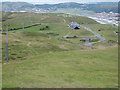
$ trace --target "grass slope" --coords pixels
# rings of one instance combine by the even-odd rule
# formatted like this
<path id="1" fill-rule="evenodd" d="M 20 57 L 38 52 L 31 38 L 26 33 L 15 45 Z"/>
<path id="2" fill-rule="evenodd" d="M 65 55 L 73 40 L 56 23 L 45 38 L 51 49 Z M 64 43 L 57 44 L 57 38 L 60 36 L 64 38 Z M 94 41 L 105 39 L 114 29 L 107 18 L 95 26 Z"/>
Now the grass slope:
<path id="1" fill-rule="evenodd" d="M 117 88 L 118 84 L 118 76 L 117 61 L 118 63 L 117 57 L 118 59 L 117 52 L 117 48 L 108 48 L 108 49 L 89 51 L 82 51 L 78 50 L 70 51 L 58 52 L 43 54 L 44 53 L 34 56 L 30 56 L 27 60 L 19 61 L 11 61 L 9 65 L 3 65 L 3 86 L 4 88 L 17 87 L 21 87 L 28 88 L 26 87 L 39 88 L 37 87 L 42 88 L 46 87 L 53 88 L 53 87 L 60 88 L 64 87 L 79 88 L 94 88 Z"/>
<path id="2" fill-rule="evenodd" d="M 118 43 L 114 42 L 111 47 L 108 43 L 108 40 L 112 40 L 117 41 L 118 39 L 117 35 L 112 31 L 117 31 L 117 27 L 109 25 L 102 25 L 91 19 L 85 18 L 87 17 L 82 17 L 73 15 L 65 14 L 59 13 L 61 14 L 53 14 L 45 13 L 47 14 L 24 13 L 15 13 L 3 12 L 5 20 L 2 24 L 3 24 L 3 29 L 5 24 L 9 24 L 10 26 L 9 27 L 13 28 L 22 27 L 21 23 L 25 22 L 23 23 L 26 25 L 30 25 L 38 23 L 42 24 L 41 25 L 32 27 L 30 28 L 25 28 L 23 31 L 22 29 L 14 31 L 9 31 L 9 52 L 10 64 L 3 64 L 3 84 L 3 88 L 14 88 L 21 87 L 19 88 L 26 87 L 36 88 L 45 87 L 72 87 L 70 88 L 88 87 L 95 88 L 93 87 L 100 88 L 116 88 L 118 85 L 117 80 L 118 82 L 118 70 L 117 66 L 118 60 L 118 55 L 117 53 L 118 49 L 115 45 Z M 92 46 L 93 48 L 82 46 L 77 45 L 79 44 L 75 44 L 72 42 L 79 43 L 80 38 L 76 38 L 66 39 L 61 37 L 64 36 L 71 30 L 68 26 L 68 25 L 71 21 L 75 21 L 78 23 L 88 27 L 92 29 L 96 32 L 102 35 L 107 39 L 105 42 L 97 44 Z M 86 31 L 82 28 L 80 30 L 76 31 L 74 31 L 71 35 L 75 36 L 76 35 L 81 35 L 83 36 L 92 35 L 90 32 Z M 3 30 L 2 35 L 2 50 L 3 56 L 2 54 L 3 63 L 5 62 L 5 42 L 6 38 L 5 36 L 6 34 Z M 45 30 L 41 30 L 39 29 L 44 28 L 46 29 Z M 45 28 L 47 26 L 49 26 L 49 28 Z M 97 31 L 100 29 L 102 31 Z"/>
<path id="3" fill-rule="evenodd" d="M 1 13 L 3 14 L 3 20 L 5 19 L 4 23 L 3 21 L 3 26 L 6 24 L 8 24 L 12 26 L 21 25 L 23 23 L 26 25 L 28 25 L 36 23 L 61 23 L 65 22 L 63 23 L 68 23 L 72 21 L 75 21 L 81 23 L 85 23 L 96 24 L 97 22 L 91 19 L 89 19 L 85 17 L 83 17 L 72 15 L 60 13 L 59 14 L 57 13 L 22 13 L 18 12 L 14 13 L 6 12 Z"/>

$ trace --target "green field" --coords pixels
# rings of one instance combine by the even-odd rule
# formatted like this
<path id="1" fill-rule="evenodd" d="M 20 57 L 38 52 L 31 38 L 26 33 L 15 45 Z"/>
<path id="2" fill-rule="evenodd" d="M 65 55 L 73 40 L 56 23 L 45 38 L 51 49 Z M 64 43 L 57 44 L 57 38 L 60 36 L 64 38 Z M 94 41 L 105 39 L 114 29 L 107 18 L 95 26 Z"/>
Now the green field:
<path id="1" fill-rule="evenodd" d="M 44 87 L 53 88 L 68 88 L 66 87 L 75 88 L 118 88 L 118 51 L 117 42 L 118 38 L 114 31 L 117 32 L 117 27 L 110 25 L 102 25 L 91 19 L 84 17 L 66 14 L 59 13 L 55 13 L 50 14 L 48 13 L 44 14 L 30 13 L 15 13 L 3 12 L 3 18 L 4 20 L 2 24 L 4 29 L 6 24 L 10 24 L 9 29 L 12 28 L 22 27 L 21 23 L 25 23 L 25 26 L 34 24 L 38 23 L 42 25 L 34 26 L 29 28 L 21 29 L 13 31 L 9 31 L 8 36 L 9 34 L 9 56 L 10 60 L 9 64 L 5 64 L 5 45 L 6 35 L 5 31 L 2 32 L 2 55 L 3 65 L 2 82 L 3 88 L 46 88 Z M 80 24 L 89 28 L 100 34 L 107 39 L 104 42 L 98 43 L 91 47 L 83 46 L 78 45 L 77 43 L 84 43 L 79 41 L 82 38 L 62 38 L 71 30 L 68 26 L 71 21 L 75 21 Z M 70 34 L 73 36 L 79 35 L 82 36 L 89 36 L 93 35 L 92 33 L 87 31 L 82 28 Z M 107 43 L 109 40 L 113 40 L 112 44 Z M 100 29 L 102 31 L 97 31 Z M 48 28 L 45 27 L 48 26 Z M 43 29 L 45 30 L 40 30 Z"/>
<path id="2" fill-rule="evenodd" d="M 91 14 L 96 13 L 93 11 L 83 10 L 79 8 L 67 8 L 69 9 L 64 8 L 60 8 L 53 12 L 54 13 L 67 13 L 75 15 L 78 14 L 78 15 Z"/>
<path id="3" fill-rule="evenodd" d="M 73 87 L 80 88 L 86 88 L 90 87 L 99 88 L 117 88 L 118 86 L 118 75 L 117 70 L 118 72 L 117 65 L 117 61 L 118 63 L 117 56 L 117 48 L 108 48 L 110 49 L 98 50 L 83 51 L 77 50 L 69 51 L 55 52 L 43 53 L 38 55 L 32 56 L 24 60 L 11 61 L 9 65 L 3 65 L 3 87 L 6 88 L 15 87 L 13 88 L 21 87 L 19 88 L 25 87 L 25 88 L 29 87 L 38 88 L 38 87 L 43 88 L 47 87 L 51 88 L 55 87 L 57 88 L 68 87 L 75 88 Z"/>

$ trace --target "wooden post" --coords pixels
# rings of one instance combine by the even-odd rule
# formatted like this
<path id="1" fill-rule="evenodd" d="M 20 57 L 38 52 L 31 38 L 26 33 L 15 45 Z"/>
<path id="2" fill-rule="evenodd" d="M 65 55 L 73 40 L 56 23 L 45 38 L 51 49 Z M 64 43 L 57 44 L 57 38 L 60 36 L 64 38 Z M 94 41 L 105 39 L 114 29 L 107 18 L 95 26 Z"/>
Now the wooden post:
<path id="1" fill-rule="evenodd" d="M 8 46 L 8 25 L 6 25 L 6 63 L 7 65 L 9 61 L 9 57 Z"/>

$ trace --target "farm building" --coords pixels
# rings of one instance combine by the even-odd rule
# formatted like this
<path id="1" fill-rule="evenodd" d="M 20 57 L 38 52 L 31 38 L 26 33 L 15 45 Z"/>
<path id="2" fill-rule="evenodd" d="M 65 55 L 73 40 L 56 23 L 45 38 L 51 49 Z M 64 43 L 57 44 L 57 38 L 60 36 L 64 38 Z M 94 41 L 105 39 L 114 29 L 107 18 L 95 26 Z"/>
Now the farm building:
<path id="1" fill-rule="evenodd" d="M 80 29 L 80 25 L 76 22 L 71 22 L 70 25 L 71 28 L 76 29 Z"/>
<path id="2" fill-rule="evenodd" d="M 90 39 L 88 38 L 84 38 L 79 41 L 87 42 L 90 42 Z"/>

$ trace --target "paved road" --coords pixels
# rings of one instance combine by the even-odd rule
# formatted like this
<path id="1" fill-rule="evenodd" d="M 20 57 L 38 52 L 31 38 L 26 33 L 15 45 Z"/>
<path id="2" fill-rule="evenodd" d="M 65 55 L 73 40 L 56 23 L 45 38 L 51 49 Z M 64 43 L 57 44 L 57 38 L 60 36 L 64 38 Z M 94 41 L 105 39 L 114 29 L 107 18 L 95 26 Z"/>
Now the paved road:
<path id="1" fill-rule="evenodd" d="M 69 37 L 67 38 L 78 37 L 87 37 L 85 38 L 90 37 L 97 37 L 95 36 L 64 36 L 65 38 Z"/>
<path id="2" fill-rule="evenodd" d="M 91 45 L 97 43 L 98 43 L 102 42 L 106 39 L 99 34 L 88 28 L 84 26 L 80 26 L 82 27 L 88 31 L 89 31 L 94 34 L 94 36 L 100 39 L 100 40 L 96 42 L 91 42 L 83 44 L 85 45 Z"/>
<path id="3" fill-rule="evenodd" d="M 78 44 L 80 45 L 84 46 L 83 45 L 87 46 L 97 43 L 98 43 L 102 42 L 106 39 L 99 34 L 90 29 L 86 27 L 81 25 L 81 27 L 90 32 L 94 34 L 94 36 L 69 36 L 69 33 L 70 35 L 73 31 L 73 30 L 68 32 L 66 36 L 64 36 L 65 38 L 68 37 L 96 37 L 100 39 L 99 41 L 93 42 L 87 42 L 83 44 Z"/>

